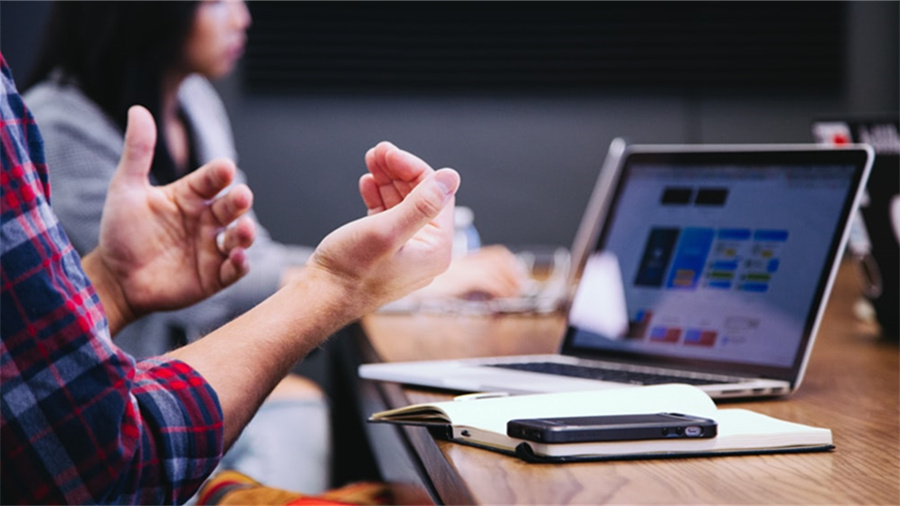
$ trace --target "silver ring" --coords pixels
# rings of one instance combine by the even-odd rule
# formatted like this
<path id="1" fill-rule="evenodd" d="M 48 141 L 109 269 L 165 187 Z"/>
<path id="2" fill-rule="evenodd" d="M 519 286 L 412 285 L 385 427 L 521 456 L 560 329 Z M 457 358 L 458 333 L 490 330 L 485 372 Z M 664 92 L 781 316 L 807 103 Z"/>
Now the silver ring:
<path id="1" fill-rule="evenodd" d="M 226 231 L 222 229 L 216 236 L 215 240 L 216 246 L 219 252 L 223 255 L 227 255 L 227 252 L 225 248 L 225 235 Z"/>

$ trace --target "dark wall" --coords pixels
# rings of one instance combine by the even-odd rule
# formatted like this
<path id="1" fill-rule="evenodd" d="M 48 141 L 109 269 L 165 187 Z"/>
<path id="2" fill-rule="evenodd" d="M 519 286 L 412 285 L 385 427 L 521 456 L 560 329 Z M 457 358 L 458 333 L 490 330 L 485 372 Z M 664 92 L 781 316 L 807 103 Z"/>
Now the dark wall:
<path id="1" fill-rule="evenodd" d="M 800 89 L 705 89 L 698 87 L 638 87 L 557 89 L 526 93 L 495 90 L 468 93 L 408 90 L 393 94 L 306 89 L 288 93 L 255 93 L 246 86 L 241 69 L 218 85 L 231 114 L 243 170 L 247 172 L 257 196 L 255 207 L 263 223 L 279 240 L 312 244 L 342 223 L 359 217 L 363 211 L 356 189 L 366 149 L 384 138 L 412 151 L 436 166 L 453 166 L 464 176 L 458 202 L 473 208 L 484 241 L 511 244 L 570 244 L 609 141 L 619 135 L 633 142 L 810 142 L 810 124 L 816 117 L 898 110 L 900 47 L 898 2 L 853 2 L 847 5 L 841 32 L 834 35 L 844 41 L 842 81 L 839 86 L 806 86 Z M 32 37 L 39 30 L 42 2 L 4 2 L 0 2 L 0 47 L 20 80 L 30 60 Z"/>
<path id="2" fill-rule="evenodd" d="M 0 48 L 8 64 L 17 83 L 24 82 L 31 65 L 36 48 L 40 41 L 43 21 L 46 16 L 50 6 L 50 2 L 40 1 L 18 1 L 2 0 L 0 4 Z"/>

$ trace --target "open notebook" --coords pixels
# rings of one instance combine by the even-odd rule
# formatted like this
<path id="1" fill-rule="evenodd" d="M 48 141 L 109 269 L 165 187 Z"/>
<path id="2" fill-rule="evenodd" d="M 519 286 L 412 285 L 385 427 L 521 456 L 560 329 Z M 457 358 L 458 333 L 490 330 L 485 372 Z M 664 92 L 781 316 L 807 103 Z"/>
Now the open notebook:
<path id="1" fill-rule="evenodd" d="M 728 146 L 628 146 L 616 164 L 603 170 L 580 230 L 589 230 L 584 255 L 575 247 L 578 287 L 568 308 L 568 326 L 559 354 L 361 365 L 360 377 L 464 391 L 546 392 L 667 383 L 692 383 L 715 398 L 783 395 L 799 386 L 848 236 L 849 224 L 871 167 L 872 151 L 868 146 L 849 146 L 838 149 L 809 145 L 732 145 Z"/>
<path id="2" fill-rule="evenodd" d="M 466 396 L 450 401 L 413 405 L 373 414 L 368 421 L 429 426 L 435 429 L 435 434 L 458 442 L 518 456 L 528 461 L 543 462 L 559 462 L 608 459 L 730 455 L 793 452 L 827 451 L 834 447 L 831 430 L 781 420 L 744 409 L 719 409 L 703 391 L 687 385 L 656 385 L 645 388 L 584 391 L 472 399 Z M 666 438 L 626 441 L 563 443 L 539 443 L 510 436 L 507 423 L 513 419 L 571 416 L 655 413 L 687 413 L 716 420 L 719 434 L 711 438 Z"/>

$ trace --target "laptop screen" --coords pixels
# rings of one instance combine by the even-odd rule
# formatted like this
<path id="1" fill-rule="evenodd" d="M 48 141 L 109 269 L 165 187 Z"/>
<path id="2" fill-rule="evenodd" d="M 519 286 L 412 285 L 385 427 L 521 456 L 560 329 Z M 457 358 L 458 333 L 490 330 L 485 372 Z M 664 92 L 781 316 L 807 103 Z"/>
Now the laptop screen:
<path id="1" fill-rule="evenodd" d="M 635 149 L 626 154 L 596 246 L 585 263 L 570 311 L 570 327 L 563 352 L 570 354 L 626 358 L 645 357 L 654 364 L 701 366 L 706 370 L 789 378 L 799 369 L 819 317 L 857 193 L 866 168 L 867 152 L 861 149 L 831 150 L 733 151 L 725 147 L 708 151 Z"/>

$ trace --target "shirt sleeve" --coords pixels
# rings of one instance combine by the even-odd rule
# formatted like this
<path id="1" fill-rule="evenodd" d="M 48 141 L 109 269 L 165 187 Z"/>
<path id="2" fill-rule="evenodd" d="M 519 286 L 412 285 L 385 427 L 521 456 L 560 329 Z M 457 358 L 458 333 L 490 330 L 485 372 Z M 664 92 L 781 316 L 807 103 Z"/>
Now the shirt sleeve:
<path id="1" fill-rule="evenodd" d="M 162 359 L 138 362 L 112 344 L 103 305 L 81 266 L 81 261 L 50 208 L 48 180 L 39 130 L 17 93 L 5 62 L 0 54 L 0 184 L 0 284 L 3 290 L 0 299 L 0 452 L 0 503 L 59 503 L 177 503 L 187 501 L 221 458 L 223 443 L 223 415 L 214 391 L 198 373 L 182 362 Z"/>

